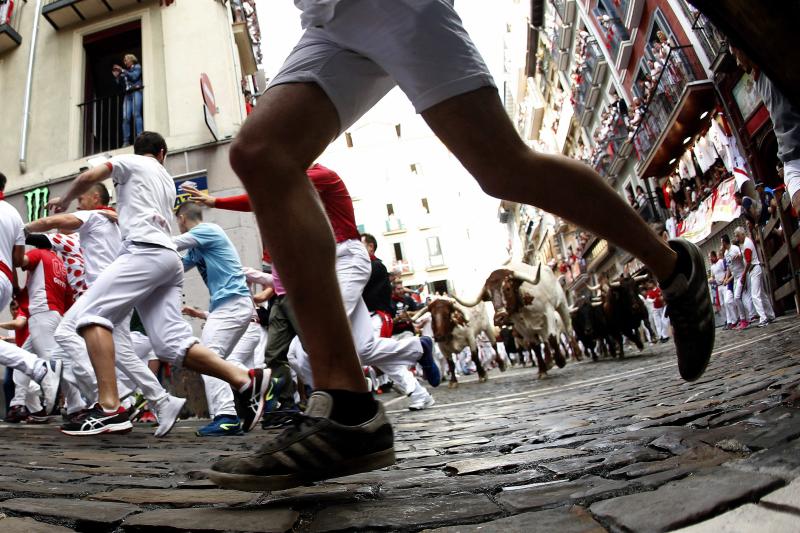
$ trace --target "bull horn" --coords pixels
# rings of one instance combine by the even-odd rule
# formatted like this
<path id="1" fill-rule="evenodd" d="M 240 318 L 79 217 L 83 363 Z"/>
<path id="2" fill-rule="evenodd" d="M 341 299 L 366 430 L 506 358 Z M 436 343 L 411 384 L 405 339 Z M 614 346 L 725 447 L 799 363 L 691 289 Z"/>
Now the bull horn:
<path id="1" fill-rule="evenodd" d="M 587 285 L 587 289 L 588 289 L 591 291 L 597 291 L 601 289 L 601 285 L 597 284 L 599 285 Z"/>
<path id="2" fill-rule="evenodd" d="M 600 307 L 604 304 L 601 302 L 593 302 L 590 304 L 594 307 Z"/>
<path id="3" fill-rule="evenodd" d="M 574 313 L 574 312 L 578 311 L 578 307 L 576 306 L 571 306 L 569 309 L 570 313 Z"/>
<path id="4" fill-rule="evenodd" d="M 517 272 L 513 272 L 514 279 L 524 282 L 530 283 L 536 285 L 539 283 L 541 275 L 541 262 L 538 266 L 536 273 L 536 277 L 533 279 L 523 274 Z"/>
<path id="5" fill-rule="evenodd" d="M 473 300 L 465 300 L 461 298 L 454 292 L 453 297 L 457 302 L 463 306 L 468 308 L 475 307 L 483 301 L 483 297 L 485 290 L 485 284 L 482 289 L 478 294 Z"/>
<path id="6" fill-rule="evenodd" d="M 414 314 L 411 318 L 412 322 L 417 320 L 427 312 L 429 307 L 430 306 L 426 305 L 425 306 Z"/>
<path id="7" fill-rule="evenodd" d="M 619 287 L 621 286 L 621 282 L 619 281 L 613 281 L 608 284 L 612 287 Z"/>
<path id="8" fill-rule="evenodd" d="M 636 276 L 635 275 L 633 279 L 638 282 L 644 281 L 648 279 L 649 276 L 645 274 L 645 275 Z"/>

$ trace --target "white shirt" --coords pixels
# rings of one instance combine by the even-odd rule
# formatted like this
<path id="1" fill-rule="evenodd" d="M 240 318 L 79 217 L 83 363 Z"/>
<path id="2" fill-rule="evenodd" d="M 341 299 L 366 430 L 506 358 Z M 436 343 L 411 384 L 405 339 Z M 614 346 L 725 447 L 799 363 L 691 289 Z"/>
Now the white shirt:
<path id="1" fill-rule="evenodd" d="M 7 265 L 9 269 L 13 270 L 13 260 L 12 255 L 14 246 L 18 245 L 25 246 L 24 225 L 20 216 L 15 208 L 5 201 L 0 201 L 0 260 Z M 6 277 L 0 275 L 1 279 Z"/>
<path id="2" fill-rule="evenodd" d="M 118 257 L 122 242 L 121 232 L 118 225 L 110 220 L 99 210 L 80 210 L 72 214 L 84 222 L 78 230 L 85 266 L 86 283 L 90 285 L 94 282 L 102 271 Z"/>
<path id="3" fill-rule="evenodd" d="M 176 195 L 174 181 L 164 167 L 153 157 L 128 154 L 114 156 L 109 162 L 112 166 L 111 174 L 116 188 L 119 223 L 123 241 L 137 242 L 155 244 L 173 250 L 177 250 L 171 236 L 170 220 L 172 219 Z"/>
<path id="4" fill-rule="evenodd" d="M 761 264 L 756 248 L 751 238 L 745 237 L 744 243 L 741 248 L 744 261 L 745 250 L 750 250 L 752 254 L 750 264 L 756 266 Z"/>
<path id="5" fill-rule="evenodd" d="M 740 278 L 744 272 L 744 262 L 740 248 L 736 245 L 731 244 L 729 249 L 725 251 L 725 260 L 731 272 L 736 279 Z"/>
<path id="6" fill-rule="evenodd" d="M 726 275 L 726 270 L 724 262 L 720 260 L 715 261 L 717 262 L 711 265 L 711 271 L 712 275 L 718 286 L 722 286 L 722 283 Z"/>

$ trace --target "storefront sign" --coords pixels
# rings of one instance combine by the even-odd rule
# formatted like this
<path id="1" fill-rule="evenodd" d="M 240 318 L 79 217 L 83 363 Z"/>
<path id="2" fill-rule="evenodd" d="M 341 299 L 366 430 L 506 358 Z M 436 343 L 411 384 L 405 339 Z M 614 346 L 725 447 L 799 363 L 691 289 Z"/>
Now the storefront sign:
<path id="1" fill-rule="evenodd" d="M 47 212 L 47 204 L 49 200 L 49 194 L 50 192 L 48 187 L 39 187 L 24 194 L 25 201 L 27 209 L 27 221 L 30 222 L 46 216 Z"/>
<path id="2" fill-rule="evenodd" d="M 202 192 L 208 193 L 208 180 L 206 171 L 202 171 L 183 175 L 174 178 L 174 181 L 176 189 L 176 200 L 175 207 L 187 201 L 190 195 L 181 189 L 181 185 L 184 183 L 191 182 L 193 186 Z"/>

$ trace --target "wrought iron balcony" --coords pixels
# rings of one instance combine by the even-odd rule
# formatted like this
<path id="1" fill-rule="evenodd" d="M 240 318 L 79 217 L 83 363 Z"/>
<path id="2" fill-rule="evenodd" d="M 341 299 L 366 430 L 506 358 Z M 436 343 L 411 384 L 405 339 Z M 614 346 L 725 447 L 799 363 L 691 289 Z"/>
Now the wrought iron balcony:
<path id="1" fill-rule="evenodd" d="M 28 0 L 20 0 L 17 2 L 8 2 L 4 4 L 0 4 L 0 55 L 19 46 L 22 41 L 22 36 L 18 33 L 19 29 L 19 24 L 24 5 Z"/>
<path id="2" fill-rule="evenodd" d="M 42 14 L 55 29 L 59 30 L 69 26 L 93 19 L 134 6 L 151 2 L 155 0 L 46 0 L 42 9 Z"/>

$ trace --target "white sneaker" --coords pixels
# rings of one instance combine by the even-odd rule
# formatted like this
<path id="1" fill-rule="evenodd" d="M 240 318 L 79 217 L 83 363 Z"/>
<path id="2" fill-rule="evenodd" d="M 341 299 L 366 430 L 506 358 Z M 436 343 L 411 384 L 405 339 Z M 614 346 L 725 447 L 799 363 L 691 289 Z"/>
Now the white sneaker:
<path id="1" fill-rule="evenodd" d="M 414 411 L 427 409 L 435 404 L 435 400 L 425 388 L 418 384 L 417 388 L 409 396 L 410 401 L 409 410 Z"/>
<path id="2" fill-rule="evenodd" d="M 170 432 L 177 420 L 182 408 L 186 402 L 186 399 L 169 395 L 159 401 L 154 403 L 154 411 L 159 424 L 154 434 L 157 437 L 162 437 L 166 435 Z"/>
<path id="3" fill-rule="evenodd" d="M 36 369 L 34 376 L 34 380 L 40 385 L 42 392 L 42 402 L 44 411 L 49 414 L 54 407 L 56 400 L 59 387 L 62 368 L 62 362 L 58 360 L 43 361 L 43 365 Z"/>

